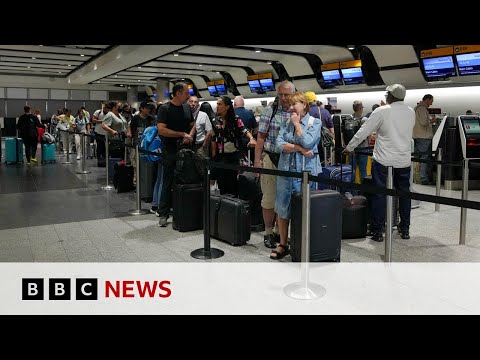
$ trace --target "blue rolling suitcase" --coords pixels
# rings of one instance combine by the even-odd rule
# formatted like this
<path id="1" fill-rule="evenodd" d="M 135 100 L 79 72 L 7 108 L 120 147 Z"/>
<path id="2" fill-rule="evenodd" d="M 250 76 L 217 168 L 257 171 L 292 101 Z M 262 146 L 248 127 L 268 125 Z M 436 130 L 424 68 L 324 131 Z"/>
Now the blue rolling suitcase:
<path id="1" fill-rule="evenodd" d="M 41 162 L 42 164 L 49 163 L 54 163 L 56 162 L 55 153 L 55 144 L 53 143 L 45 143 L 41 145 L 41 158 L 42 156 Z"/>
<path id="2" fill-rule="evenodd" d="M 6 138 L 5 141 L 5 163 L 8 164 L 15 164 L 19 162 L 23 162 L 23 139 L 19 138 Z"/>
<path id="3" fill-rule="evenodd" d="M 340 180 L 340 177 L 343 182 L 352 182 L 353 177 L 352 170 L 352 166 L 350 165 L 335 165 L 336 166 L 324 167 L 322 169 L 322 173 L 317 175 L 321 178 L 326 178 L 336 180 Z M 318 190 L 323 190 L 330 189 L 339 191 L 344 193 L 346 189 L 342 188 L 338 188 L 333 185 L 323 184 L 319 182 L 318 185 Z"/>

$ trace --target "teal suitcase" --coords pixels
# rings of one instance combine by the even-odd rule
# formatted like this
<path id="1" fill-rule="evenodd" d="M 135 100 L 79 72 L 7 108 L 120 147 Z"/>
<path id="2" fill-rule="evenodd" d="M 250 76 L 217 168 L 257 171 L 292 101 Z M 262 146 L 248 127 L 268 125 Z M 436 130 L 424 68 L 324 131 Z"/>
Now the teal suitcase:
<path id="1" fill-rule="evenodd" d="M 5 163 L 8 164 L 15 164 L 19 162 L 23 162 L 23 140 L 20 138 L 6 138 L 5 141 Z"/>
<path id="2" fill-rule="evenodd" d="M 55 163 L 56 160 L 55 155 L 55 144 L 53 143 L 49 144 L 45 143 L 41 145 L 42 151 L 41 155 L 42 157 L 41 163 L 43 164 L 48 163 Z"/>

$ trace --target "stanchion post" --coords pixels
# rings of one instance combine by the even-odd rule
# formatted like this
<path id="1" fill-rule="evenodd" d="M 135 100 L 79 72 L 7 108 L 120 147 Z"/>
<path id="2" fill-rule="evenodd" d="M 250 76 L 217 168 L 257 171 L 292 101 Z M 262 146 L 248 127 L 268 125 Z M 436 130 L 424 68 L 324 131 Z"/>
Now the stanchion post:
<path id="1" fill-rule="evenodd" d="M 194 258 L 203 260 L 208 259 L 213 259 L 221 257 L 225 254 L 223 251 L 215 248 L 211 248 L 210 241 L 210 159 L 207 157 L 205 160 L 204 183 L 204 217 L 203 221 L 204 225 L 204 247 L 192 251 L 190 255 Z"/>
<path id="2" fill-rule="evenodd" d="M 462 200 L 468 200 L 469 173 L 469 159 L 464 159 L 463 164 L 463 173 L 462 178 L 463 182 L 462 193 Z M 467 209 L 463 207 L 461 209 L 460 230 L 460 234 L 459 245 L 465 245 L 466 231 L 466 227 Z"/>
<path id="3" fill-rule="evenodd" d="M 327 149 L 324 145 L 323 149 L 324 155 L 324 165 L 326 168 L 327 164 Z"/>
<path id="4" fill-rule="evenodd" d="M 385 262 L 392 262 L 392 236 L 393 228 L 392 224 L 393 212 L 393 197 L 387 194 L 386 201 L 386 221 L 385 244 Z M 388 165 L 387 170 L 387 180 L 386 185 L 387 189 L 393 189 L 393 167 Z"/>
<path id="5" fill-rule="evenodd" d="M 440 196 L 441 194 L 441 181 L 442 169 L 442 165 L 439 163 L 437 163 L 436 185 L 436 196 Z M 440 162 L 442 161 L 442 148 L 438 148 L 437 151 L 437 161 Z M 435 210 L 437 213 L 440 209 L 440 204 L 436 203 L 435 206 Z"/>
<path id="6" fill-rule="evenodd" d="M 85 167 L 86 151 L 86 142 L 85 137 L 88 135 L 84 134 L 80 134 L 81 138 L 82 155 L 81 164 L 81 171 L 77 171 L 77 174 L 86 174 L 90 173 L 90 171 L 86 171 Z M 78 150 L 77 151 L 78 153 Z"/>
<path id="7" fill-rule="evenodd" d="M 105 135 L 105 147 L 106 167 L 106 186 L 103 186 L 102 189 L 105 190 L 110 190 L 114 189 L 114 187 L 109 185 L 109 137 L 107 132 Z"/>
<path id="8" fill-rule="evenodd" d="M 63 145 L 67 147 L 67 154 L 66 161 L 62 163 L 68 165 L 71 164 L 73 163 L 71 162 L 70 161 L 70 140 L 69 136 L 70 132 L 67 130 L 65 130 L 67 134 L 66 141 L 68 143 Z"/>
<path id="9" fill-rule="evenodd" d="M 140 157 L 139 144 L 137 144 L 135 149 L 136 167 L 136 173 L 137 179 L 136 184 L 137 182 L 136 189 L 136 209 L 128 211 L 130 215 L 142 215 L 148 213 L 148 210 L 141 209 L 141 195 L 140 162 Z M 158 166 L 162 166 L 162 164 L 158 164 Z"/>
<path id="10" fill-rule="evenodd" d="M 311 300 L 320 298 L 326 294 L 326 289 L 320 285 L 309 281 L 310 244 L 310 195 L 309 172 L 305 170 L 305 158 L 303 158 L 302 187 L 302 228 L 301 251 L 301 281 L 289 284 L 284 287 L 284 293 L 288 296 L 296 299 L 307 300 Z"/>

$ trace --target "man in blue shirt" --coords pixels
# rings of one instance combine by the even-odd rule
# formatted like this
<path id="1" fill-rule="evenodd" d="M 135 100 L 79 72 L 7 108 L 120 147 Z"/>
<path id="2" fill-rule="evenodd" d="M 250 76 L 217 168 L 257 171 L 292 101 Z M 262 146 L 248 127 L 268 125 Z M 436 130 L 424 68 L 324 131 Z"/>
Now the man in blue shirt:
<path id="1" fill-rule="evenodd" d="M 246 129 L 249 130 L 255 139 L 257 138 L 258 124 L 256 120 L 255 115 L 250 109 L 245 109 L 244 104 L 245 104 L 243 96 L 236 96 L 234 100 L 234 110 L 235 114 L 241 119 Z M 249 139 L 245 138 L 245 143 L 242 144 L 242 153 L 245 155 L 247 148 L 246 143 L 247 145 L 248 140 Z M 255 160 L 254 159 L 254 147 L 250 149 L 251 161 Z"/>

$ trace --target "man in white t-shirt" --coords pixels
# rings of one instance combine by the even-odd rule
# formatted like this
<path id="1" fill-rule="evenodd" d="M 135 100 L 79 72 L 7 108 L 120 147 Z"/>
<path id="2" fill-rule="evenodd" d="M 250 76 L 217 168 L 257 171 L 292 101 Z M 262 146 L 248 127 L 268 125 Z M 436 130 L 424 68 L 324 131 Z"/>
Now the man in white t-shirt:
<path id="1" fill-rule="evenodd" d="M 95 123 L 95 140 L 97 144 L 97 159 L 105 159 L 105 131 L 102 127 L 103 120 L 110 110 L 108 104 L 104 104 L 103 108 L 96 111 L 94 113 L 91 120 L 94 125 Z M 98 162 L 103 164 L 103 160 Z"/>
<path id="2" fill-rule="evenodd" d="M 212 127 L 210 120 L 208 116 L 205 112 L 199 110 L 199 101 L 198 97 L 194 96 L 190 96 L 188 103 L 190 107 L 195 123 L 195 141 L 194 150 L 200 158 L 205 158 L 209 156 L 210 142 Z"/>
<path id="3" fill-rule="evenodd" d="M 410 192 L 411 148 L 412 133 L 415 122 L 415 111 L 403 102 L 406 95 L 406 88 L 400 84 L 393 84 L 386 88 L 387 92 L 386 97 L 387 105 L 382 106 L 373 111 L 369 118 L 351 139 L 344 152 L 350 153 L 368 137 L 371 133 L 376 132 L 376 140 L 373 152 L 372 173 L 372 179 L 375 186 L 385 188 L 387 172 L 387 167 L 393 167 L 393 182 L 396 189 L 401 191 Z M 372 240 L 379 242 L 383 240 L 386 207 L 384 194 L 373 194 L 371 207 L 372 211 L 373 221 L 371 229 L 372 233 Z M 398 229 L 402 239 L 410 239 L 409 232 L 411 204 L 411 199 L 400 197 L 399 202 L 400 223 Z"/>

